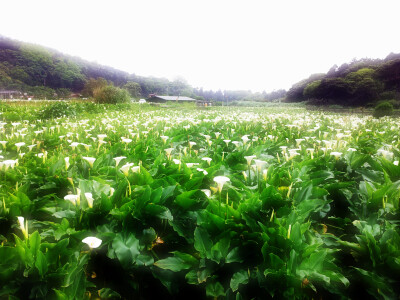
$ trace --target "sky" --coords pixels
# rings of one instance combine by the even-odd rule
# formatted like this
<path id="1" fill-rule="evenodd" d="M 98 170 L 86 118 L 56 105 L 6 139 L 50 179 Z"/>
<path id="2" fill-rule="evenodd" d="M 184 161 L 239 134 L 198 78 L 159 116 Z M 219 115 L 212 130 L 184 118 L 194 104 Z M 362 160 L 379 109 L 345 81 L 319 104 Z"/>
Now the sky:
<path id="1" fill-rule="evenodd" d="M 391 52 L 400 53 L 399 22 L 400 0 L 363 1 L 355 0 L 283 0 L 279 1 L 257 0 L 240 1 L 232 0 L 140 0 L 115 0 L 111 1 L 91 0 L 1 0 L 0 34 L 18 40 L 46 46 L 68 54 L 142 76 L 164 77 L 170 80 L 183 77 L 191 86 L 208 90 L 249 90 L 257 92 L 288 89 L 295 83 L 315 73 L 325 73 L 334 65 L 340 65 L 356 58 L 384 58 Z"/>

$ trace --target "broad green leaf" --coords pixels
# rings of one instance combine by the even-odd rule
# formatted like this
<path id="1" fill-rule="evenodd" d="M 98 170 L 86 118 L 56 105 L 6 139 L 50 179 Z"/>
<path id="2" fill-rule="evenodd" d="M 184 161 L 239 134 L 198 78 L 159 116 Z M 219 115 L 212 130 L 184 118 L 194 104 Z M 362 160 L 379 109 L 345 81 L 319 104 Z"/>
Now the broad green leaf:
<path id="1" fill-rule="evenodd" d="M 163 188 L 161 197 L 159 202 L 160 204 L 164 204 L 167 199 L 173 196 L 176 186 L 177 185 L 171 185 L 173 186 L 168 186 L 164 188 Z"/>
<path id="2" fill-rule="evenodd" d="M 226 258 L 227 255 L 229 251 L 230 243 L 230 238 L 228 237 L 224 237 L 214 245 L 212 246 L 211 251 L 211 256 L 210 258 L 214 261 L 218 263 L 224 258 Z"/>
<path id="3" fill-rule="evenodd" d="M 175 200 L 175 203 L 184 209 L 188 209 L 198 202 L 198 199 L 195 198 L 195 194 L 196 194 L 198 190 L 189 190 L 191 191 L 184 192 L 177 196 Z"/>
<path id="4" fill-rule="evenodd" d="M 54 213 L 53 214 L 54 217 L 59 218 L 74 218 L 76 214 L 76 212 L 71 210 L 66 210 L 62 211 L 58 211 Z"/>
<path id="5" fill-rule="evenodd" d="M 132 234 L 128 234 L 124 235 L 120 233 L 117 234 L 112 243 L 112 247 L 117 257 L 121 264 L 124 268 L 128 268 L 135 264 L 136 259 L 140 253 L 139 248 L 139 240 Z"/>
<path id="6" fill-rule="evenodd" d="M 212 297 L 216 298 L 221 296 L 225 296 L 225 292 L 223 287 L 220 282 L 216 282 L 212 283 L 208 283 L 206 286 L 206 294 L 208 297 Z"/>
<path id="7" fill-rule="evenodd" d="M 30 249 L 32 253 L 32 255 L 36 258 L 37 255 L 40 248 L 41 241 L 40 236 L 38 231 L 34 231 L 29 237 L 29 241 Z"/>
<path id="8" fill-rule="evenodd" d="M 154 260 L 152 256 L 148 255 L 143 255 L 141 254 L 137 256 L 136 260 L 136 264 L 139 266 L 150 266 L 154 264 Z"/>
<path id="9" fill-rule="evenodd" d="M 47 273 L 48 269 L 47 261 L 45 255 L 40 251 L 38 251 L 36 259 L 35 265 L 39 272 L 39 275 L 42 276 Z"/>
<path id="10" fill-rule="evenodd" d="M 150 203 L 145 208 L 145 212 L 150 215 L 153 216 L 157 217 L 161 219 L 166 219 L 170 221 L 174 220 L 173 219 L 173 217 L 169 209 L 164 206 L 162 206 Z"/>
<path id="11" fill-rule="evenodd" d="M 295 270 L 297 263 L 297 259 L 298 255 L 296 251 L 293 248 L 290 253 L 290 257 L 287 266 L 287 275 L 295 274 Z"/>
<path id="12" fill-rule="evenodd" d="M 280 257 L 272 253 L 269 253 L 270 262 L 271 266 L 272 269 L 279 270 L 284 266 L 284 263 Z"/>
<path id="13" fill-rule="evenodd" d="M 157 204 L 158 202 L 159 204 L 162 195 L 163 189 L 160 187 L 154 190 L 153 189 L 151 193 L 150 202 Z"/>
<path id="14" fill-rule="evenodd" d="M 168 258 L 160 260 L 154 263 L 154 265 L 160 268 L 170 270 L 174 272 L 180 272 L 178 271 L 189 269 L 192 265 L 186 262 L 180 258 L 178 257 L 168 257 Z"/>
<path id="15" fill-rule="evenodd" d="M 175 257 L 177 257 L 181 259 L 187 263 L 193 266 L 196 266 L 198 264 L 198 260 L 196 258 L 189 254 L 178 251 L 174 251 L 170 253 L 173 253 Z"/>
<path id="16" fill-rule="evenodd" d="M 327 255 L 327 250 L 322 250 L 312 254 L 307 258 L 302 261 L 299 267 L 301 269 L 305 269 L 312 270 L 318 272 L 319 272 L 323 269 L 323 265 L 325 258 Z"/>
<path id="17" fill-rule="evenodd" d="M 230 282 L 230 286 L 232 290 L 234 292 L 238 290 L 240 284 L 247 284 L 249 279 L 249 276 L 247 270 L 243 270 L 239 271 L 234 274 L 233 275 Z"/>
<path id="18" fill-rule="evenodd" d="M 200 252 L 201 257 L 205 257 L 209 258 L 211 255 L 211 249 L 213 245 L 212 240 L 211 240 L 209 235 L 205 230 L 200 227 L 196 227 L 194 234 L 194 246 L 196 250 Z"/>
<path id="19" fill-rule="evenodd" d="M 55 293 L 56 297 L 57 300 L 67 300 L 71 299 L 67 296 L 67 294 L 59 290 L 55 289 L 53 289 Z"/>
<path id="20" fill-rule="evenodd" d="M 234 247 L 227 255 L 225 261 L 227 263 L 232 263 L 237 262 L 242 263 L 243 261 L 243 259 L 240 254 L 240 250 L 239 247 Z"/>
<path id="21" fill-rule="evenodd" d="M 154 241 L 157 237 L 157 233 L 156 232 L 153 228 L 143 229 L 143 234 L 140 240 L 141 244 L 142 244 L 146 245 L 151 246 Z"/>
<path id="22" fill-rule="evenodd" d="M 73 259 L 70 263 L 67 270 L 67 274 L 64 279 L 64 283 L 63 285 L 65 293 L 70 299 L 79 299 L 83 298 L 84 293 L 86 289 L 86 277 L 84 268 L 87 264 L 89 259 L 89 255 L 85 253 L 82 257 L 77 257 L 78 253 L 77 252 Z"/>
<path id="23" fill-rule="evenodd" d="M 121 299 L 121 298 L 120 294 L 113 290 L 109 288 L 103 288 L 98 291 L 98 295 L 103 299 Z"/>

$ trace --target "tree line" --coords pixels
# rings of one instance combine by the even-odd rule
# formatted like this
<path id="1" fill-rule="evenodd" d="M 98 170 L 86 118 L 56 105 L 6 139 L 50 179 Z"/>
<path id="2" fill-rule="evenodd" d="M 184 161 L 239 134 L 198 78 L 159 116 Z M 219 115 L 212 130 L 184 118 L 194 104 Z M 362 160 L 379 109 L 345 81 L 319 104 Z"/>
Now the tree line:
<path id="1" fill-rule="evenodd" d="M 165 78 L 147 77 L 129 73 L 95 63 L 86 61 L 78 57 L 74 57 L 63 54 L 55 50 L 14 40 L 0 36 L 0 90 L 17 90 L 40 99 L 68 98 L 74 93 L 78 93 L 85 97 L 93 97 L 93 91 L 91 87 L 97 83 L 106 82 L 116 87 L 124 89 L 134 98 L 147 98 L 149 94 L 189 96 L 198 99 L 231 102 L 241 100 L 271 101 L 285 96 L 286 90 L 280 90 L 269 93 L 253 93 L 249 91 L 236 91 L 230 90 L 220 91 L 204 90 L 200 88 L 193 88 L 182 77 L 171 81 Z"/>
<path id="2" fill-rule="evenodd" d="M 350 63 L 345 63 L 340 66 L 335 65 L 325 74 L 314 74 L 307 78 L 293 85 L 287 92 L 286 101 L 293 102 L 308 101 L 314 104 L 336 104 L 350 106 L 360 106 L 371 105 L 381 100 L 391 100 L 397 102 L 400 100 L 400 54 L 391 53 L 384 59 L 374 59 L 366 58 L 354 60 Z"/>

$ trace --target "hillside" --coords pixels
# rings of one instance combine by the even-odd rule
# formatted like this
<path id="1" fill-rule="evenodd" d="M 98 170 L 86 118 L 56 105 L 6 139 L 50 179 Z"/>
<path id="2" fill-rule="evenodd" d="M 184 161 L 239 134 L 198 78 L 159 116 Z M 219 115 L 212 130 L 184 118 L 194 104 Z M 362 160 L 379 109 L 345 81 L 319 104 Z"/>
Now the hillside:
<path id="1" fill-rule="evenodd" d="M 230 90 L 220 91 L 204 90 L 200 88 L 193 88 L 182 78 L 171 81 L 165 78 L 145 77 L 121 71 L 114 68 L 87 61 L 80 58 L 63 54 L 56 50 L 14 40 L 0 35 L 0 90 L 14 90 L 22 92 L 37 98 L 45 98 L 49 99 L 60 98 L 67 98 L 73 93 L 83 94 L 85 98 L 85 84 L 90 83 L 90 79 L 103 78 L 117 86 L 128 89 L 134 98 L 146 97 L 150 94 L 177 95 L 187 96 L 202 99 L 231 102 L 239 100 L 247 100 L 270 101 L 285 96 L 286 90 L 280 90 L 269 93 L 255 93 L 240 90 L 234 91 Z"/>
<path id="2" fill-rule="evenodd" d="M 367 59 L 353 60 L 350 64 L 344 63 L 339 67 L 335 65 L 325 74 L 313 74 L 307 79 L 301 81 L 293 85 L 291 89 L 287 92 L 286 101 L 291 102 L 309 101 L 314 104 L 336 104 L 348 106 L 362 106 L 375 103 L 380 100 L 400 100 L 400 54 L 395 54 L 391 53 L 384 59 Z"/>
<path id="3" fill-rule="evenodd" d="M 313 104 L 336 104 L 350 106 L 361 106 L 375 103 L 380 100 L 393 100 L 400 101 L 400 54 L 390 54 L 384 59 L 366 59 L 354 60 L 350 63 L 345 63 L 340 66 L 333 66 L 327 73 L 315 74 L 293 85 L 289 91 L 279 90 L 268 93 L 253 93 L 247 90 L 228 90 L 208 91 L 201 88 L 193 88 L 183 79 L 178 79 L 171 81 L 165 78 L 147 77 L 140 76 L 67 55 L 55 50 L 10 39 L 6 37 L 0 36 L 0 90 L 15 90 L 40 99 L 68 98 L 72 94 L 78 94 L 84 97 L 91 96 L 85 93 L 85 85 L 90 84 L 90 79 L 103 78 L 119 87 L 126 88 L 134 98 L 146 97 L 150 94 L 179 95 L 217 101 L 232 102 L 240 100 L 265 101 L 272 101 L 286 97 L 286 101 L 293 102 L 308 101 Z"/>

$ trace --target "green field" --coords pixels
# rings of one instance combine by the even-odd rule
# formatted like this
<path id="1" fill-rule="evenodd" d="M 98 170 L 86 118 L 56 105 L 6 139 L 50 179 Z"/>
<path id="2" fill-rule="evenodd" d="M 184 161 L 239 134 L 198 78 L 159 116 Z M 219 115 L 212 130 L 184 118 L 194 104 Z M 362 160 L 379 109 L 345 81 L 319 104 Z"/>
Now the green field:
<path id="1" fill-rule="evenodd" d="M 109 106 L 77 103 L 66 105 L 61 112 L 48 106 L 1 106 L 0 123 L 0 243 L 0 299 L 154 299 L 161 296 L 165 299 L 266 299 L 270 298 L 309 299 L 397 299 L 400 292 L 400 232 L 399 228 L 400 166 L 400 120 L 395 118 L 312 112 L 293 105 L 249 108 L 219 107 L 203 109 L 192 107 L 153 107 L 146 105 Z"/>

